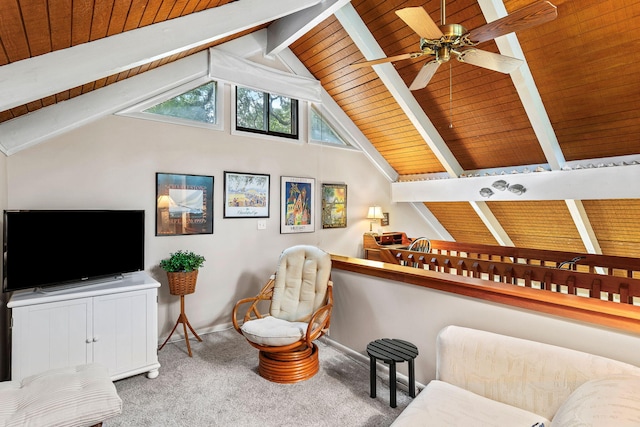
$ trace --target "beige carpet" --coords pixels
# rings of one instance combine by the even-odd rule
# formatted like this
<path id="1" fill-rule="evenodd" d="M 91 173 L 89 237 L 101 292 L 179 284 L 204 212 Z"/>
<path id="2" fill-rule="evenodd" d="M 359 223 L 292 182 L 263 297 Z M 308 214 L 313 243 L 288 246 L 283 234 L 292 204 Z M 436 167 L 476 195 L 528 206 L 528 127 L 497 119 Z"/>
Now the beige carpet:
<path id="1" fill-rule="evenodd" d="M 202 335 L 203 343 L 191 340 L 193 358 L 188 357 L 184 340 L 168 344 L 159 352 L 160 374 L 155 380 L 142 375 L 117 381 L 116 386 L 123 403 L 123 414 L 105 422 L 106 427 L 127 426 L 183 426 L 187 427 L 222 426 L 253 427 L 324 426 L 361 426 L 380 427 L 389 426 L 410 401 L 406 391 L 399 389 L 397 393 L 397 408 L 390 408 L 388 384 L 381 371 L 378 377 L 377 398 L 369 398 L 369 365 L 361 361 L 357 361 L 333 347 L 319 341 L 320 372 L 309 380 L 294 384 L 279 384 L 270 382 L 257 375 L 258 352 L 233 330 Z"/>

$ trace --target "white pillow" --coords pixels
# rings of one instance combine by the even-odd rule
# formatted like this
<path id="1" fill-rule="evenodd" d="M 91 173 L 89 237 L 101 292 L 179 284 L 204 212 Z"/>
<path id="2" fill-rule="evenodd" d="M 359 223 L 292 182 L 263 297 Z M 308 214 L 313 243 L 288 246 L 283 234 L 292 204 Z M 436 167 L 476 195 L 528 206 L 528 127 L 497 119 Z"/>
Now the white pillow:
<path id="1" fill-rule="evenodd" d="M 576 389 L 559 408 L 554 417 L 550 427 L 580 427 L 595 426 L 636 427 L 640 426 L 640 376 L 630 376 L 616 375 L 588 381 Z"/>

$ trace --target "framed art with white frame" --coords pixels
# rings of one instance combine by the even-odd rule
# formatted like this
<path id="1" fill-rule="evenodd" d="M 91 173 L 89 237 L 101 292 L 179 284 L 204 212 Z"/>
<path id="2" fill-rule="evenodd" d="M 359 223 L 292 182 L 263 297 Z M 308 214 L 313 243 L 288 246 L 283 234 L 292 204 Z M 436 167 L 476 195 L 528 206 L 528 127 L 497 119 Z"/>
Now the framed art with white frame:
<path id="1" fill-rule="evenodd" d="M 270 194 L 270 175 L 249 173 L 232 172 L 224 171 L 224 218 L 269 218 Z"/>
<path id="2" fill-rule="evenodd" d="M 315 219 L 316 215 L 313 203 L 315 199 L 315 179 L 298 177 L 281 176 L 281 221 L 280 234 L 315 232 Z"/>

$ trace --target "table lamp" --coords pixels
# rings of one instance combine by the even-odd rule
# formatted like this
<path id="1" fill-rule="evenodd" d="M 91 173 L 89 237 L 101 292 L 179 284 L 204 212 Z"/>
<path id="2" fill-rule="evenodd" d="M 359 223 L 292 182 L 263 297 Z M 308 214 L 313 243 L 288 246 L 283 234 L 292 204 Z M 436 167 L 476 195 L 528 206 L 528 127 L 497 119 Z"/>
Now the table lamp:
<path id="1" fill-rule="evenodd" d="M 374 221 L 370 221 L 370 232 L 372 232 L 372 225 L 375 220 L 383 219 L 384 218 L 381 207 L 379 206 L 370 206 L 368 210 L 367 218 Z"/>

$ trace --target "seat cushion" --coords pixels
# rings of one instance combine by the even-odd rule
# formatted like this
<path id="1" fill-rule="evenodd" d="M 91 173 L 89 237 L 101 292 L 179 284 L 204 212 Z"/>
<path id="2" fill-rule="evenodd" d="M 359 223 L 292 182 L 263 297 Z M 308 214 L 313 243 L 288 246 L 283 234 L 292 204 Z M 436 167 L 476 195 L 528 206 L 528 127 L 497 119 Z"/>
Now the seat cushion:
<path id="1" fill-rule="evenodd" d="M 241 328 L 243 335 L 250 341 L 259 345 L 276 346 L 281 346 L 294 343 L 302 339 L 306 333 L 308 324 L 303 322 L 291 322 L 270 316 L 267 316 L 263 318 L 251 320 L 244 323 Z"/>
<path id="2" fill-rule="evenodd" d="M 530 427 L 537 423 L 543 423 L 549 426 L 549 421 L 540 415 L 477 395 L 469 391 L 438 380 L 432 380 L 423 390 L 407 407 L 393 423 L 393 427 L 406 427 L 430 426 L 434 427 L 453 426 L 494 427 L 517 426 Z"/>
<path id="3" fill-rule="evenodd" d="M 94 364 L 74 367 L 55 369 L 24 378 L 21 382 L 13 381 L 0 383 L 0 426 L 45 426 L 49 427 L 74 426 L 88 426 L 98 424 L 122 412 L 122 402 L 105 366 Z"/>
<path id="4" fill-rule="evenodd" d="M 555 415 L 550 427 L 608 426 L 623 427 L 640 426 L 640 377 L 634 376 L 621 376 L 617 375 L 588 381 L 577 388 L 561 406 Z"/>

